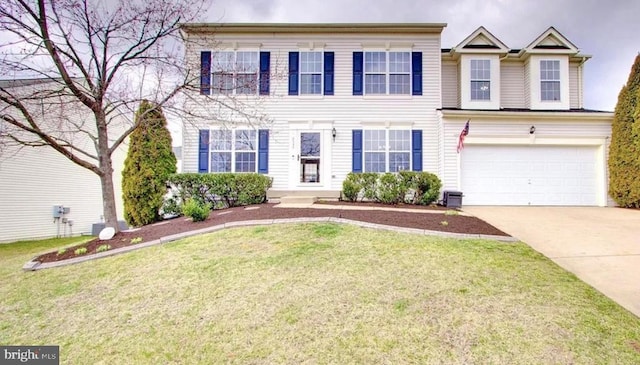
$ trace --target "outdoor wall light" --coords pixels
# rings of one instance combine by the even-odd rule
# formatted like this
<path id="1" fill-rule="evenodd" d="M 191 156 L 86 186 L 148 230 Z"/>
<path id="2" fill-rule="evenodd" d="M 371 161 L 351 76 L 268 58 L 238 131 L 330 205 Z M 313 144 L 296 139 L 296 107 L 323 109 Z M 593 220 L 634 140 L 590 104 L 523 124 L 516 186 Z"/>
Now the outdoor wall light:
<path id="1" fill-rule="evenodd" d="M 535 126 L 532 125 L 530 128 L 529 132 L 530 134 L 534 134 L 536 129 Z"/>
<path id="2" fill-rule="evenodd" d="M 337 132 L 334 126 L 332 129 L 332 135 L 334 143 L 335 141 L 335 137 L 336 139 Z"/>

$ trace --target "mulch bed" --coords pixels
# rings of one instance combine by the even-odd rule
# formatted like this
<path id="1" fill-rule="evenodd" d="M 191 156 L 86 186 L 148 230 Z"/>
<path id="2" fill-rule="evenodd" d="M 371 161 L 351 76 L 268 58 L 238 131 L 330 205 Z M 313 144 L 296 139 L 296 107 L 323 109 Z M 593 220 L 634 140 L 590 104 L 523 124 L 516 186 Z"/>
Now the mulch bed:
<path id="1" fill-rule="evenodd" d="M 288 218 L 315 217 L 335 217 L 353 220 L 401 227 L 458 233 L 508 236 L 508 235 L 478 218 L 460 215 L 448 215 L 432 213 L 417 213 L 398 211 L 368 210 L 295 208 L 274 208 L 275 204 L 262 204 L 246 207 L 238 207 L 221 210 L 214 210 L 204 222 L 193 222 L 184 217 L 180 217 L 145 226 L 132 232 L 121 232 L 109 240 L 102 240 L 95 239 L 78 247 L 87 247 L 87 254 L 95 253 L 97 248 L 102 245 L 109 245 L 111 249 L 132 245 L 131 240 L 141 238 L 141 242 L 148 242 L 166 236 L 236 221 Z M 37 257 L 34 261 L 45 262 L 51 262 L 63 260 L 75 257 L 74 248 L 70 248 L 60 255 L 56 252 L 51 252 Z M 441 225 L 443 221 L 447 221 L 448 225 Z M 439 206 L 433 208 L 441 210 Z M 363 205 L 358 202 L 354 205 Z M 405 208 L 410 206 L 401 206 Z"/>

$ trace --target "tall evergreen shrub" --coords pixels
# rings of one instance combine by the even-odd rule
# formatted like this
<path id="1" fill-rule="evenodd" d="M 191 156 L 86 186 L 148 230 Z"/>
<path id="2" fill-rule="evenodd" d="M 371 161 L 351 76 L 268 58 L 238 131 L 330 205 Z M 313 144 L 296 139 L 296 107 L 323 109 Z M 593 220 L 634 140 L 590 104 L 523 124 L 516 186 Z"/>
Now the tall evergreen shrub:
<path id="1" fill-rule="evenodd" d="M 640 53 L 636 58 L 627 82 L 619 94 L 612 125 L 612 134 L 608 160 L 609 172 L 609 194 L 620 206 L 640 208 Z"/>
<path id="2" fill-rule="evenodd" d="M 172 150 L 172 139 L 168 129 L 166 120 L 159 106 L 155 106 L 147 100 L 143 100 L 136 114 L 136 122 L 141 125 L 131 134 L 128 153 L 125 163 L 122 182 L 125 219 L 131 226 L 141 226 L 160 220 L 159 211 L 163 203 L 163 198 L 167 191 L 166 186 L 169 175 L 176 173 L 176 158 Z"/>

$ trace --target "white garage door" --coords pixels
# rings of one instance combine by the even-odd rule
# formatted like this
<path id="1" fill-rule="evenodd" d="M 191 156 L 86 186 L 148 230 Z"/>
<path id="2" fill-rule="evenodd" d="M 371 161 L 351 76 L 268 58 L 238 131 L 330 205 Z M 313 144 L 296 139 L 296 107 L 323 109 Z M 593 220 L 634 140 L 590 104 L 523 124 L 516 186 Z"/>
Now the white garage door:
<path id="1" fill-rule="evenodd" d="M 462 204 L 469 205 L 597 205 L 598 189 L 596 147 L 585 146 L 478 146 L 469 145 L 461 152 L 461 184 L 464 195 Z"/>

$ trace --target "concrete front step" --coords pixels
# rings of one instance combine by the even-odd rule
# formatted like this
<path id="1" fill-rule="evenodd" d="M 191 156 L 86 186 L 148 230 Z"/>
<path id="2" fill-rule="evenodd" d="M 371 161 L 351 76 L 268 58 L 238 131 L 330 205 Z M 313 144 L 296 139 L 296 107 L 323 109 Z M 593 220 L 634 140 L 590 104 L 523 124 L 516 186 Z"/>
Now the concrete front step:
<path id="1" fill-rule="evenodd" d="M 280 204 L 287 205 L 311 205 L 317 201 L 319 199 L 315 196 L 284 196 L 279 198 Z"/>

